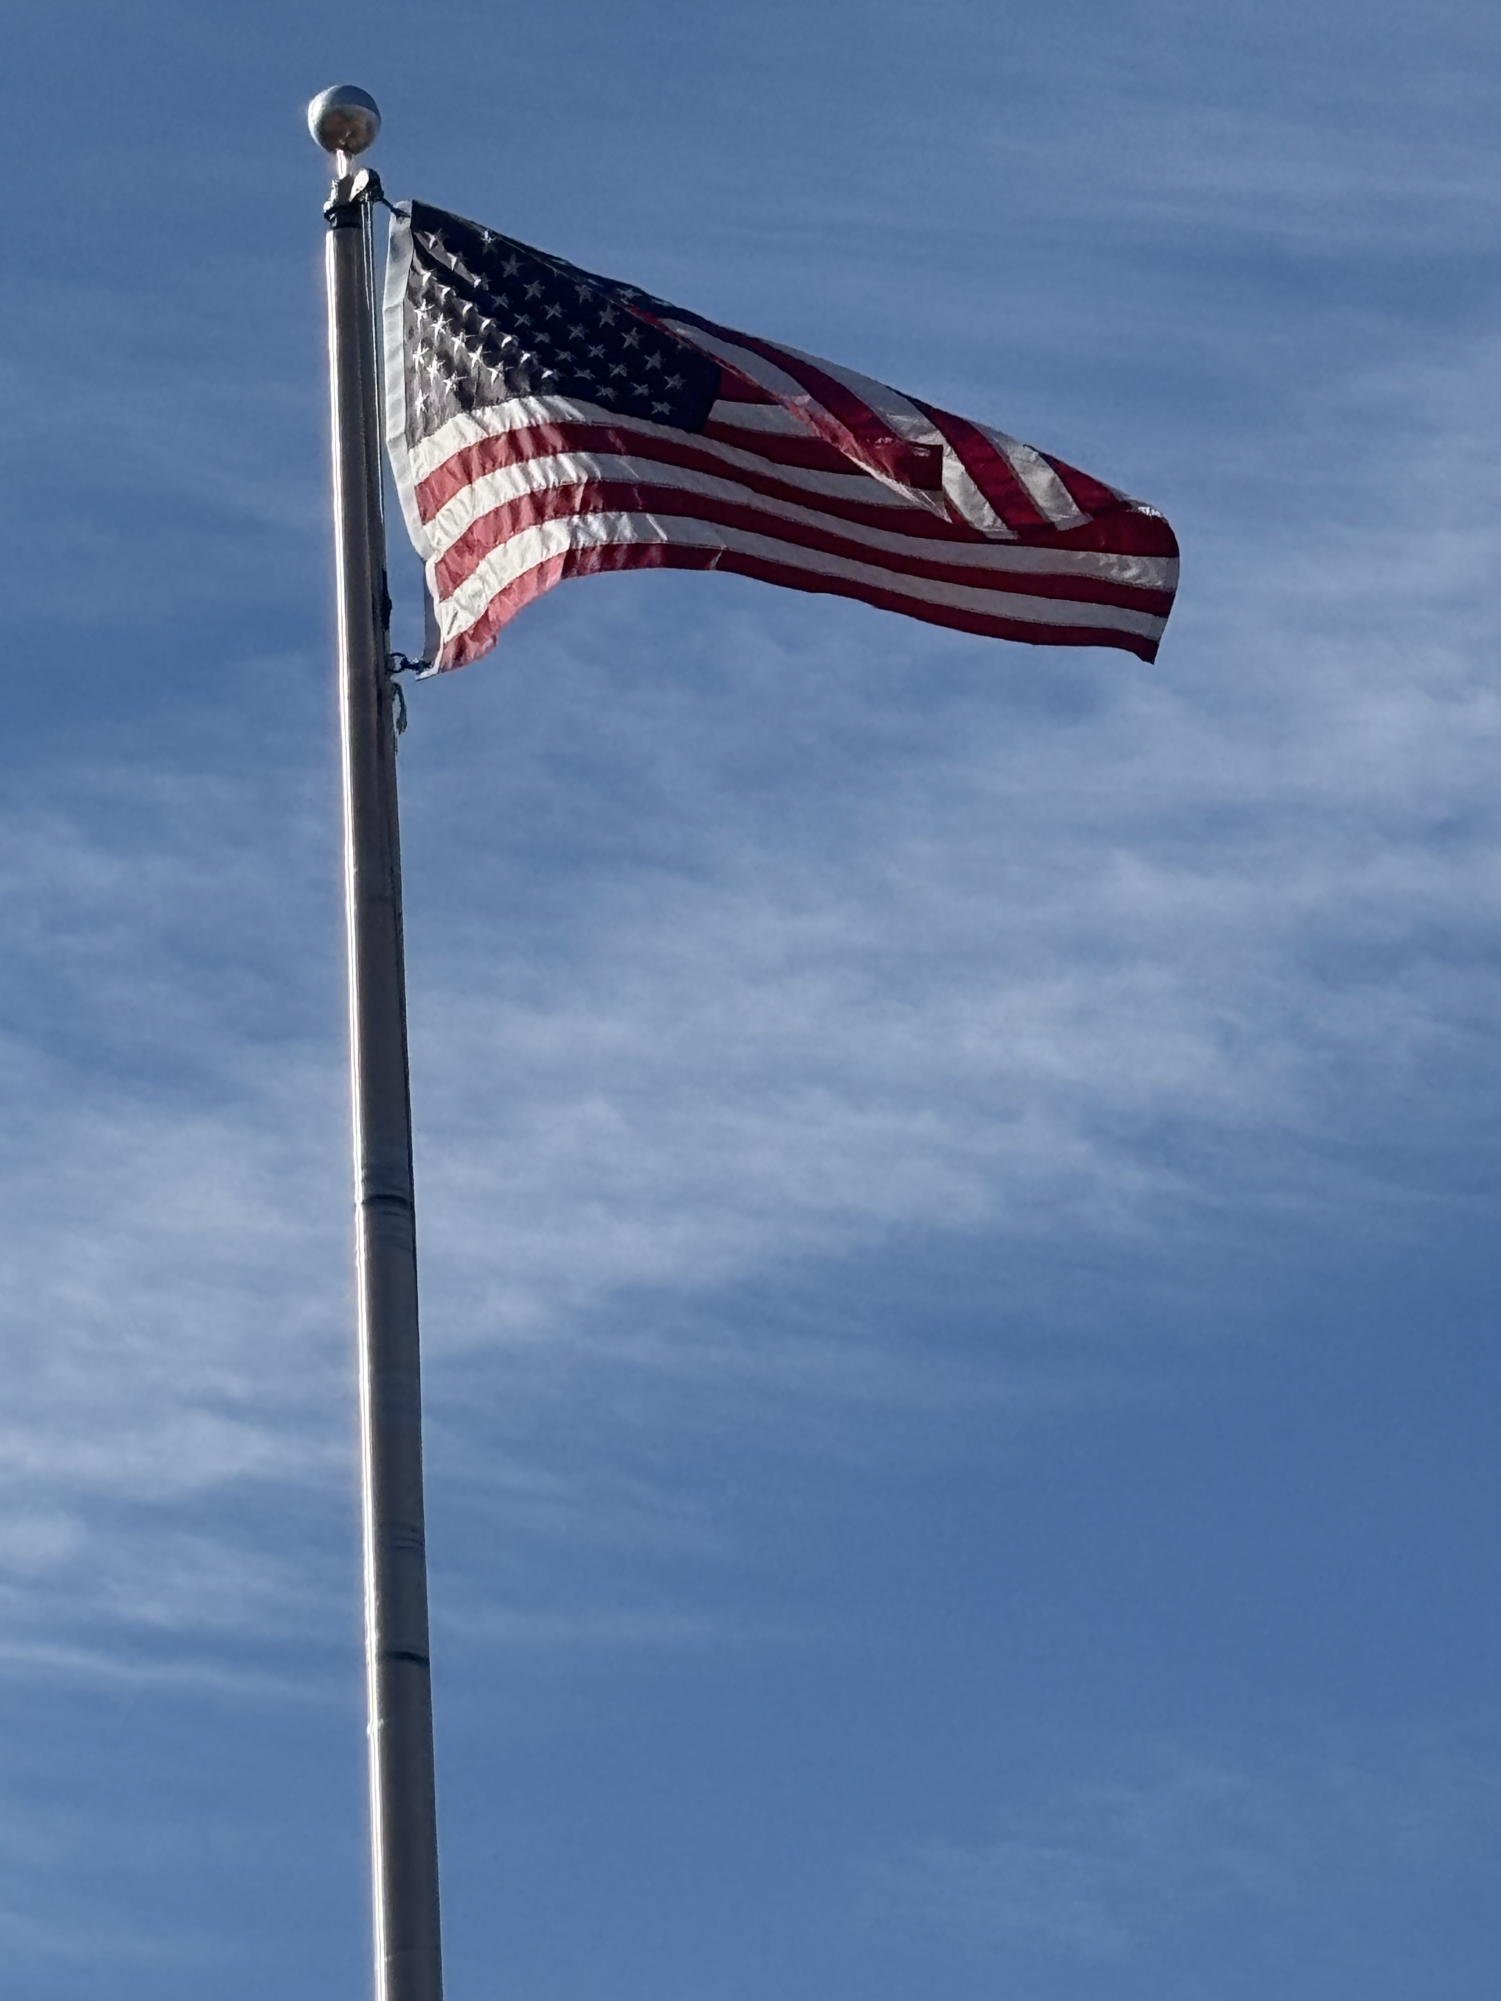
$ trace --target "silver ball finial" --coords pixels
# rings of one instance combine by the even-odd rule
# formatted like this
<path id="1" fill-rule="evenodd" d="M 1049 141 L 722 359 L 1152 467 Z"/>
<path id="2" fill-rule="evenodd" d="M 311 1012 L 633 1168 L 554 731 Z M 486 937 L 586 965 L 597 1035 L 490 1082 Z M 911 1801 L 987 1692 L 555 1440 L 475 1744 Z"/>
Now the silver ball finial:
<path id="1" fill-rule="evenodd" d="M 328 152 L 350 158 L 366 150 L 374 142 L 381 125 L 380 111 L 371 95 L 353 84 L 341 84 L 325 90 L 311 101 L 308 111 L 308 127 L 315 141 Z"/>

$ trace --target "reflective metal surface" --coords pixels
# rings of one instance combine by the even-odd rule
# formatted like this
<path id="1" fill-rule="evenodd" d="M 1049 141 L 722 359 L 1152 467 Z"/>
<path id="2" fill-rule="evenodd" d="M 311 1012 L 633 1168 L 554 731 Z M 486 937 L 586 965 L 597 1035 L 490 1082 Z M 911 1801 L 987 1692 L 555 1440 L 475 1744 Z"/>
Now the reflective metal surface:
<path id="1" fill-rule="evenodd" d="M 380 129 L 380 112 L 372 96 L 356 85 L 340 84 L 325 90 L 311 101 L 308 111 L 308 124 L 311 135 L 326 151 L 351 157 L 367 149 L 372 144 Z"/>

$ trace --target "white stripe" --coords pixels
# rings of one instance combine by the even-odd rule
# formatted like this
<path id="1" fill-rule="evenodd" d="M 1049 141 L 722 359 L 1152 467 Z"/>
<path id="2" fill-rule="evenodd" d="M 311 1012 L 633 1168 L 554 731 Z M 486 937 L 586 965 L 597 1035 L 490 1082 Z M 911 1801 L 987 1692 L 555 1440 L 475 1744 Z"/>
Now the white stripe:
<path id="1" fill-rule="evenodd" d="M 1005 457 L 1035 506 L 1055 528 L 1068 529 L 1084 525 L 1090 517 L 1080 511 L 1057 474 L 1035 448 L 988 426 L 974 425 Z"/>
<path id="2" fill-rule="evenodd" d="M 601 407 L 565 398 L 516 397 L 474 412 L 461 412 L 411 447 L 411 461 L 418 485 L 459 451 L 493 436 L 543 423 L 598 423 L 608 416 L 633 430 L 641 428 L 639 420 L 604 412 Z"/>
<path id="3" fill-rule="evenodd" d="M 544 423 L 608 423 L 648 437 L 672 437 L 702 443 L 706 449 L 718 449 L 718 442 L 626 412 L 574 398 L 518 396 L 471 413 L 460 413 L 411 448 L 412 465 L 418 485 L 458 451 L 487 437 Z M 808 439 L 811 427 L 778 405 L 757 405 L 718 401 L 711 408 L 710 417 L 754 431 L 779 433 Z M 869 476 L 859 472 L 833 477 L 863 481 Z M 756 461 L 782 472 L 773 462 L 756 455 Z"/>
<path id="4" fill-rule="evenodd" d="M 794 436 L 805 439 L 809 436 L 809 426 L 779 404 L 757 404 L 720 399 L 712 405 L 709 414 L 710 421 L 736 426 L 748 430 Z"/>
<path id="5" fill-rule="evenodd" d="M 494 597 L 524 574 L 571 548 L 655 544 L 731 550 L 812 574 L 859 583 L 913 600 L 1026 623 L 1125 632 L 1155 640 L 1165 627 L 1164 618 L 1111 606 L 1000 593 L 901 575 L 855 560 L 828 555 L 748 531 L 730 529 L 684 517 L 616 513 L 568 517 L 522 531 L 489 554 L 438 608 L 446 645 L 477 623 Z"/>
<path id="6" fill-rule="evenodd" d="M 990 537 L 1000 540 L 1017 541 L 1017 535 L 994 510 L 975 481 L 951 447 L 945 444 L 943 463 L 943 487 L 960 517 Z"/>
<path id="7" fill-rule="evenodd" d="M 930 446 L 943 446 L 944 441 L 929 417 L 898 392 L 887 385 L 814 355 L 780 344 L 783 351 L 816 367 L 856 395 L 900 437 L 910 442 Z"/>
<path id="8" fill-rule="evenodd" d="M 913 507 L 906 490 L 885 485 L 858 468 L 841 474 L 780 464 L 756 451 L 634 417 L 619 416 L 598 406 L 561 398 L 517 398 L 470 413 L 460 414 L 411 450 L 419 484 L 460 450 L 494 436 L 523 431 L 537 425 L 584 424 L 595 426 L 605 423 L 641 437 L 645 451 L 655 438 L 686 442 L 729 467 L 767 476 L 797 490 L 928 517 L 928 510 Z"/>
<path id="9" fill-rule="evenodd" d="M 664 325 L 691 345 L 709 354 L 775 396 L 787 406 L 795 407 L 813 404 L 817 401 L 802 384 L 757 353 L 697 326 L 684 322 L 664 320 Z"/>
<path id="10" fill-rule="evenodd" d="M 750 507 L 769 517 L 820 529 L 871 548 L 921 561 L 994 572 L 1081 577 L 1168 591 L 1176 582 L 1177 560 L 1108 553 L 940 541 L 852 523 L 816 508 L 764 497 L 734 480 L 675 465 L 620 455 L 588 452 L 562 454 L 525 461 L 481 476 L 460 492 L 426 525 L 435 553 L 441 558 L 476 519 L 529 493 L 561 490 L 591 481 L 647 483 Z"/>

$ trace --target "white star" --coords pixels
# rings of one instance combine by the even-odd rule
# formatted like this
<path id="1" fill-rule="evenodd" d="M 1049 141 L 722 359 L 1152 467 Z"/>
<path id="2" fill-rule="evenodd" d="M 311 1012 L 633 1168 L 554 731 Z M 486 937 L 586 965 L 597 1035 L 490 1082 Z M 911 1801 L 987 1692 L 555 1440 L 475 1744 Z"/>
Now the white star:
<path id="1" fill-rule="evenodd" d="M 617 316 L 613 306 L 607 304 L 600 314 L 600 321 L 606 325 L 613 325 Z"/>
<path id="2" fill-rule="evenodd" d="M 546 307 L 546 318 L 553 319 L 561 317 L 562 313 L 562 307 L 554 302 Z"/>
<path id="3" fill-rule="evenodd" d="M 640 330 L 633 327 L 623 335 L 623 344 L 628 347 L 634 348 L 639 345 L 640 337 Z"/>
<path id="4" fill-rule="evenodd" d="M 542 281 L 534 280 L 527 283 L 525 287 L 525 296 L 530 299 L 539 297 L 543 289 Z"/>
<path id="5" fill-rule="evenodd" d="M 653 402 L 652 406 L 652 412 L 653 416 L 670 414 L 671 404 L 660 402 Z"/>
<path id="6" fill-rule="evenodd" d="M 613 387 L 608 384 L 600 385 L 597 393 L 602 398 L 606 397 L 613 398 L 617 393 Z"/>
<path id="7" fill-rule="evenodd" d="M 644 366 L 648 371 L 660 368 L 662 358 L 660 353 L 653 352 L 644 357 Z"/>
<path id="8" fill-rule="evenodd" d="M 513 277 L 519 273 L 520 267 L 519 260 L 513 254 L 502 267 L 503 275 Z"/>
<path id="9" fill-rule="evenodd" d="M 684 385 L 683 378 L 677 374 L 666 378 L 664 386 L 669 389 L 681 389 Z"/>

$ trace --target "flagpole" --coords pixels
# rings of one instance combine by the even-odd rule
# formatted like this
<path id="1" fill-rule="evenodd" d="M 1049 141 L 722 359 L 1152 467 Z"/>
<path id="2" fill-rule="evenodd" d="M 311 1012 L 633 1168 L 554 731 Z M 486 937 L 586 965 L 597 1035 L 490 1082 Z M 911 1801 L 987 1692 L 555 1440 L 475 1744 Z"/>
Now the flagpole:
<path id="1" fill-rule="evenodd" d="M 354 1157 L 371 1838 L 376 2001 L 441 2001 L 437 1852 L 423 1492 L 416 1256 L 395 751 L 382 503 L 372 213 L 381 191 L 375 174 L 352 163 L 375 139 L 381 118 L 372 98 L 352 85 L 323 92 L 309 107 L 309 129 L 334 160 L 337 178 L 327 204 L 327 273 Z"/>

